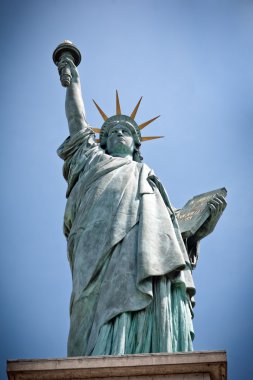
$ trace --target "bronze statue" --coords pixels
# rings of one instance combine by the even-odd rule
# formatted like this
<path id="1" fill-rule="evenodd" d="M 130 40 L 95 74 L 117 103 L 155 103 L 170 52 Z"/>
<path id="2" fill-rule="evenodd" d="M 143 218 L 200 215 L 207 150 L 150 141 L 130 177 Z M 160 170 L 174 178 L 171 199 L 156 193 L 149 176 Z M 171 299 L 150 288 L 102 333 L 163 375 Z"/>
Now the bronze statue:
<path id="1" fill-rule="evenodd" d="M 130 116 L 122 115 L 118 94 L 116 96 L 116 115 L 109 117 L 96 105 L 104 120 L 101 129 L 92 128 L 86 120 L 82 97 L 80 80 L 73 56 L 71 43 L 67 41 L 65 45 L 70 45 L 70 50 L 54 59 L 60 72 L 68 75 L 66 94 L 66 113 L 70 135 L 58 149 L 58 154 L 64 161 L 64 176 L 68 183 L 66 207 L 64 221 L 64 232 L 67 239 L 69 260 L 73 279 L 73 287 L 70 305 L 70 330 L 68 344 L 68 356 L 97 355 L 115 355 L 141 353 L 191 351 L 194 334 L 192 322 L 195 289 L 192 277 L 192 270 L 197 261 L 199 241 L 213 230 L 226 205 L 223 194 L 211 194 L 205 204 L 208 213 L 197 230 L 184 235 L 180 227 L 180 212 L 172 206 L 162 184 L 154 173 L 142 160 L 140 149 L 141 142 L 162 136 L 143 137 L 142 131 L 151 121 L 138 125 L 135 120 L 140 100 Z M 96 139 L 95 133 L 100 133 L 100 138 Z"/>

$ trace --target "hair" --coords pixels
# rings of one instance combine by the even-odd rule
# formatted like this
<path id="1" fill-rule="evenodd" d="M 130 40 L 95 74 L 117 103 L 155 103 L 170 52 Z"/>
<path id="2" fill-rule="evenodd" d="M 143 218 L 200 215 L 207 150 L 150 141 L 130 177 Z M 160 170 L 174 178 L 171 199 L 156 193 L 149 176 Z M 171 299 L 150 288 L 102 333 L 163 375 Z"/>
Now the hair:
<path id="1" fill-rule="evenodd" d="M 143 158 L 140 151 L 140 144 L 137 148 L 135 145 L 133 156 L 133 160 L 140 163 L 142 162 Z"/>

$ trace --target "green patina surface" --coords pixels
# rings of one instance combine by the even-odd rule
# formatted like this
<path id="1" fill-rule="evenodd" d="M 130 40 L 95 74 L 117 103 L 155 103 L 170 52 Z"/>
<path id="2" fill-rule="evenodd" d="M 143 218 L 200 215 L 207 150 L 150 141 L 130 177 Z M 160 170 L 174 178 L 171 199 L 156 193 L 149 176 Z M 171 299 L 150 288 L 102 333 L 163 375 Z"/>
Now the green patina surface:
<path id="1" fill-rule="evenodd" d="M 101 147 L 96 141 L 94 133 L 86 121 L 78 72 L 70 58 L 66 57 L 59 64 L 59 71 L 68 69 L 71 73 L 71 83 L 66 92 L 66 112 L 70 134 L 58 150 L 59 155 L 64 161 L 64 176 L 68 183 L 66 207 L 64 221 L 64 230 L 68 243 L 68 256 L 72 273 L 73 285 L 70 307 L 70 330 L 68 344 L 68 356 L 93 355 L 115 355 L 139 353 L 191 351 L 194 336 L 192 322 L 195 289 L 192 277 L 192 267 L 196 265 L 199 240 L 212 231 L 225 207 L 225 201 L 220 197 L 214 197 L 210 203 L 210 215 L 198 231 L 187 239 L 183 240 L 174 209 L 162 184 L 150 168 L 141 161 L 139 138 L 136 140 L 133 130 L 121 117 L 109 129 Z"/>

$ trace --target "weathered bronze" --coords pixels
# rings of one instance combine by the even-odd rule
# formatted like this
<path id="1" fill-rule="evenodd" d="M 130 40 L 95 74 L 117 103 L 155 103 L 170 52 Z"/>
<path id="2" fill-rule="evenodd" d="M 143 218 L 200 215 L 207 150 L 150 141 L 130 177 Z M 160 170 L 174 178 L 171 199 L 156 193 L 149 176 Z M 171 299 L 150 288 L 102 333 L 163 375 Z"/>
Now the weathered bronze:
<path id="1" fill-rule="evenodd" d="M 141 136 L 142 129 L 156 118 L 139 125 L 134 119 L 139 106 L 140 100 L 130 116 L 123 115 L 117 93 L 116 100 L 116 115 L 109 117 L 96 105 L 104 121 L 102 127 L 92 129 L 86 120 L 79 75 L 73 58 L 66 54 L 62 58 L 62 47 L 58 49 L 54 55 L 60 74 L 65 67 L 69 68 L 72 79 L 66 91 L 66 100 L 65 107 L 70 135 L 58 149 L 58 154 L 64 161 L 64 176 L 68 183 L 67 202 L 64 219 L 64 231 L 68 244 L 68 256 L 72 273 L 73 285 L 70 307 L 70 329 L 68 343 L 68 356 L 97 355 L 115 355 L 157 352 L 169 352 L 192 351 L 194 334 L 192 322 L 195 288 L 192 276 L 192 269 L 196 266 L 200 240 L 212 232 L 226 206 L 225 192 L 216 191 L 197 198 L 180 212 L 172 206 L 162 184 L 154 173 L 142 160 L 140 149 L 142 141 L 150 140 L 161 136 Z M 197 221 L 192 217 L 202 214 L 202 219 Z M 99 133 L 99 139 L 95 139 L 95 133 Z"/>

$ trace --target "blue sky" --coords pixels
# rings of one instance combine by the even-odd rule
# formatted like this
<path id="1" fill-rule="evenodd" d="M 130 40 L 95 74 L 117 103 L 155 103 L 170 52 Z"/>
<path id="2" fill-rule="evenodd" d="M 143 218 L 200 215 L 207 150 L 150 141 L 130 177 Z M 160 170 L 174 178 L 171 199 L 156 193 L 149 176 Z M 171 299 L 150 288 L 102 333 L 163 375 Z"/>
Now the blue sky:
<path id="1" fill-rule="evenodd" d="M 0 347 L 1 369 L 0 377 L 4 379 L 6 358 L 45 358 L 66 356 L 66 344 L 69 325 L 68 308 L 71 286 L 71 278 L 66 255 L 66 243 L 62 230 L 66 185 L 62 176 L 62 163 L 56 154 L 56 149 L 66 137 L 68 132 L 64 109 L 65 90 L 61 86 L 52 58 L 53 49 L 66 38 L 73 41 L 82 52 L 83 59 L 79 67 L 88 122 L 95 127 L 101 127 L 101 118 L 91 101 L 93 97 L 109 116 L 115 114 L 115 89 L 119 90 L 122 112 L 129 115 L 142 94 L 143 100 L 136 119 L 138 124 L 161 113 L 160 118 L 144 130 L 143 135 L 165 135 L 165 139 L 143 143 L 142 153 L 147 164 L 153 168 L 164 184 L 174 205 L 180 208 L 194 195 L 225 186 L 228 191 L 228 206 L 215 231 L 201 243 L 201 254 L 194 276 L 197 291 L 194 323 L 196 336 L 194 344 L 195 350 L 227 349 L 230 379 L 250 379 L 252 327 L 252 217 L 253 179 L 252 175 L 253 71 L 253 1 L 218 1 L 113 0 L 35 1 L 1 0 L 1 104 L 2 108 L 1 137 L 1 246 L 2 250 L 0 285 L 1 308 L 0 323 L 1 343 Z"/>

